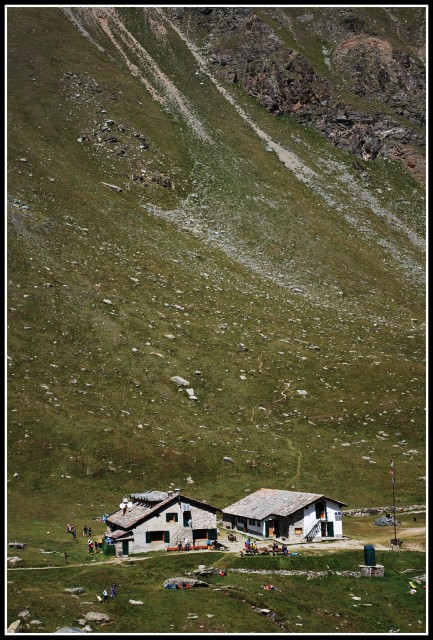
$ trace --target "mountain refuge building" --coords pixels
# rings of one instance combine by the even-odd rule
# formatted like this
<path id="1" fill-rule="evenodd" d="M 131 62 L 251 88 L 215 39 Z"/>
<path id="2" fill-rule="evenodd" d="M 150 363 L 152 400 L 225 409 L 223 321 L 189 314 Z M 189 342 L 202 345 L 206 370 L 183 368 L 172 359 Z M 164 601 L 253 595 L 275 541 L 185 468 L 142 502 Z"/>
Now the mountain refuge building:
<path id="1" fill-rule="evenodd" d="M 109 537 L 115 546 L 116 556 L 120 557 L 143 552 L 158 550 L 164 550 L 171 546 L 175 546 L 187 538 L 191 547 L 205 545 L 208 540 L 217 540 L 217 519 L 216 514 L 219 509 L 201 501 L 181 495 L 178 489 L 173 492 L 152 491 L 130 494 L 128 501 L 125 497 L 119 509 L 106 517 L 106 524 L 110 531 Z"/>
<path id="2" fill-rule="evenodd" d="M 223 524 L 225 528 L 234 530 L 257 537 L 282 539 L 289 543 L 310 542 L 343 537 L 342 518 L 341 508 L 348 505 L 338 500 L 332 499 L 320 494 L 295 492 L 275 489 L 261 488 L 255 492 L 228 506 L 222 510 Z"/>

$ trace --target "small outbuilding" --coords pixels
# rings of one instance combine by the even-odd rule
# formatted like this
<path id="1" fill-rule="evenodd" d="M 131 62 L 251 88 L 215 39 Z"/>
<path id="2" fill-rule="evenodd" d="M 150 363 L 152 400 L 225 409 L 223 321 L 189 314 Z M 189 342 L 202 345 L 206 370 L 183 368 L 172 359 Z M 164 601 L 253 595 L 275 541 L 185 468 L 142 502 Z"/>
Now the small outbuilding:
<path id="1" fill-rule="evenodd" d="M 283 539 L 289 543 L 320 541 L 324 539 L 343 538 L 342 517 L 341 507 L 348 506 L 343 502 L 319 494 L 295 492 L 275 489 L 262 488 L 257 491 L 222 509 L 223 523 L 224 527 L 257 537 Z"/>
<path id="2" fill-rule="evenodd" d="M 158 550 L 164 550 L 182 543 L 187 539 L 191 547 L 198 546 L 205 546 L 208 540 L 217 540 L 217 519 L 216 515 L 219 509 L 207 503 L 181 495 L 180 490 L 173 492 L 152 491 L 130 494 L 128 501 L 125 497 L 120 509 L 106 517 L 106 524 L 110 531 L 109 536 L 116 547 L 116 556 L 120 557 L 143 552 Z"/>

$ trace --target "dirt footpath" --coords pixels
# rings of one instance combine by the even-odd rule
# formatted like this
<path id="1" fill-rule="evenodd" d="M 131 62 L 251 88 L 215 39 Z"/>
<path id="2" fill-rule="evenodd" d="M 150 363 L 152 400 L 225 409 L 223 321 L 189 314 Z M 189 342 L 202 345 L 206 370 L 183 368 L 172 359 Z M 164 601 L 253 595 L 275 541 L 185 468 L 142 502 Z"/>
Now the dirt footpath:
<path id="1" fill-rule="evenodd" d="M 309 543 L 287 544 L 289 551 L 316 550 L 320 550 L 328 552 L 339 551 L 346 549 L 363 550 L 365 544 L 371 544 L 371 542 L 346 538 L 342 538 L 326 542 L 316 542 Z M 247 537 L 237 532 L 235 533 L 237 540 L 233 542 L 229 541 L 226 534 L 220 534 L 218 541 L 229 549 L 230 552 L 239 552 L 245 548 L 244 544 Z M 262 547 L 269 546 L 272 544 L 269 540 L 263 541 L 256 540 L 257 547 Z M 390 545 L 374 544 L 375 550 L 390 550 Z M 278 546 L 281 546 L 281 541 Z"/>

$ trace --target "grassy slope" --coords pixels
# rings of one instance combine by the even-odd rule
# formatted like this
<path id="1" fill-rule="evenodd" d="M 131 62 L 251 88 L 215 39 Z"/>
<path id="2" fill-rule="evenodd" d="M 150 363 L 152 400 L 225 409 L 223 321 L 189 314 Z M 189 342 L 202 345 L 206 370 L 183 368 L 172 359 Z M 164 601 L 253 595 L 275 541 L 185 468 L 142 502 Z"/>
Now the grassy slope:
<path id="1" fill-rule="evenodd" d="M 423 290 L 407 281 L 380 245 L 356 233 L 324 200 L 302 185 L 269 153 L 208 81 L 205 94 L 192 72 L 195 68 L 182 43 L 171 33 L 168 48 L 161 47 L 148 28 L 134 18 L 137 37 L 145 30 L 147 48 L 191 102 L 216 143 L 210 146 L 197 142 L 179 117 L 160 110 L 138 81 L 87 41 L 57 9 L 17 9 L 8 11 L 8 192 L 31 207 L 30 211 L 11 206 L 8 234 L 8 440 L 9 536 L 23 537 L 30 512 L 35 521 L 82 519 L 116 508 L 118 498 L 128 491 L 167 487 L 170 482 L 221 507 L 262 486 L 323 492 L 356 507 L 390 503 L 388 459 L 395 458 L 398 497 L 403 503 L 424 501 L 424 437 Z M 192 231 L 182 230 L 145 208 L 151 205 L 172 212 L 193 192 L 185 209 L 208 226 L 225 234 L 225 243 L 240 246 L 263 270 L 288 272 L 292 284 L 311 287 L 320 307 L 236 262 Z M 320 139 L 287 120 L 270 120 L 252 101 L 236 93 L 256 122 L 314 167 L 320 158 L 334 159 L 349 169 L 351 159 L 328 149 Z M 371 192 L 383 185 L 382 205 L 408 218 L 404 201 L 412 198 L 416 227 L 423 211 L 422 191 L 397 167 L 380 161 L 371 166 Z M 129 148 L 127 159 L 76 139 L 110 118 L 125 125 Z M 153 183 L 145 187 L 129 181 L 131 170 L 162 170 L 174 179 L 174 191 Z M 174 374 L 188 378 L 199 399 L 194 404 L 169 380 Z M 402 250 L 415 254 L 406 239 L 382 224 Z M 149 140 L 149 149 L 139 152 L 132 134 L 139 130 Z M 377 229 L 382 225 L 365 207 L 366 220 Z M 119 195 L 99 183 L 115 183 L 124 189 Z M 234 459 L 233 466 L 221 463 L 226 454 Z M 249 349 L 240 353 L 239 342 Z"/>
<path id="2" fill-rule="evenodd" d="M 8 614 L 8 624 L 16 619 L 16 612 L 25 608 L 30 611 L 29 619 L 40 619 L 42 626 L 28 625 L 34 631 L 51 633 L 61 626 L 72 626 L 90 610 L 108 613 L 111 622 L 101 625 L 90 623 L 95 632 L 114 633 L 172 633 L 188 634 L 211 633 L 343 633 L 387 633 L 398 630 L 402 633 L 425 633 L 426 592 L 420 587 L 415 595 L 409 593 L 409 580 L 424 573 L 424 554 L 413 552 L 376 552 L 376 562 L 385 566 L 385 578 L 363 579 L 348 576 L 326 575 L 309 578 L 304 575 L 279 575 L 271 572 L 283 569 L 307 571 L 358 571 L 363 561 L 362 552 L 347 551 L 339 554 L 315 555 L 304 553 L 291 558 L 273 557 L 241 558 L 217 553 L 148 556 L 144 561 L 124 563 L 120 566 L 99 563 L 82 567 L 67 566 L 51 571 L 10 571 L 12 600 Z M 189 591 L 164 590 L 163 583 L 166 579 L 191 573 L 204 561 L 208 567 L 226 570 L 227 576 L 214 575 L 201 578 L 210 586 Z M 118 596 L 106 605 L 96 603 L 96 595 L 114 582 L 118 585 Z M 74 598 L 62 589 L 81 586 L 86 592 Z M 263 573 L 232 573 L 231 569 L 260 569 Z M 271 583 L 281 591 L 263 591 L 262 586 Z M 264 615 L 252 608 L 270 609 L 275 615 Z M 142 605 L 129 605 L 129 599 L 141 601 Z"/>
<path id="3" fill-rule="evenodd" d="M 67 549 L 72 563 L 88 561 L 83 538 L 74 546 L 63 529 L 69 519 L 79 524 L 114 508 L 124 492 L 175 485 L 221 507 L 262 486 L 323 492 L 357 507 L 391 503 L 388 458 L 396 460 L 397 497 L 404 503 L 424 501 L 424 436 L 423 291 L 409 283 L 379 246 L 358 236 L 334 211 L 295 180 L 208 85 L 202 100 L 200 85 L 188 80 L 192 65 L 183 45 L 170 35 L 172 50 L 159 50 L 147 26 L 146 41 L 153 55 L 188 96 L 218 145 L 208 148 L 191 137 L 179 116 L 162 112 L 139 83 L 88 42 L 58 10 L 16 9 L 8 10 L 8 193 L 32 209 L 9 205 L 8 248 L 8 539 L 25 539 L 30 549 L 7 551 L 23 558 L 21 566 L 61 565 Z M 160 557 L 115 568 L 97 558 L 98 566 L 9 574 L 8 624 L 26 607 L 43 625 L 32 630 L 51 633 L 59 626 L 72 626 L 88 609 L 101 610 L 94 596 L 115 580 L 121 593 L 110 605 L 111 623 L 101 631 L 151 633 L 282 632 L 270 619 L 251 611 L 256 605 L 276 611 L 276 619 L 294 632 L 423 631 L 424 591 L 409 596 L 405 568 L 423 573 L 424 553 L 376 554 L 388 573 L 383 581 L 362 581 L 334 576 L 305 582 L 305 578 L 234 574 L 211 581 L 223 591 L 174 592 L 162 589 L 163 579 L 195 569 L 202 556 Z M 321 307 L 232 260 L 193 231 L 180 230 L 141 205 L 175 211 L 189 193 L 198 193 L 185 208 L 254 258 L 263 271 L 282 271 L 323 299 Z M 383 187 L 383 203 L 422 232 L 422 191 L 396 167 L 380 161 L 371 166 L 371 191 Z M 328 150 L 321 140 L 287 120 L 269 120 L 257 105 L 238 92 L 236 97 L 263 128 L 316 168 L 321 157 L 349 166 L 352 159 Z M 110 118 L 126 125 L 127 158 L 75 140 Z M 359 553 L 296 557 L 297 568 L 357 570 Z M 175 189 L 134 184 L 128 176 L 141 168 L 164 171 L 174 179 Z M 189 379 L 199 399 L 194 405 L 169 379 L 176 374 Z M 243 566 L 240 559 L 212 554 L 211 565 L 217 567 Z M 281 558 L 256 559 L 251 567 L 281 568 Z M 88 592 L 76 599 L 62 592 L 64 587 L 82 585 Z M 150 145 L 147 151 L 138 152 L 134 131 L 144 133 Z M 261 591 L 260 586 L 271 580 L 283 593 Z M 101 186 L 101 181 L 122 186 L 120 195 Z M 350 592 L 373 606 L 354 606 Z M 394 237 L 402 249 L 413 253 L 405 239 Z M 221 463 L 225 454 L 234 457 L 233 466 Z M 144 606 L 128 606 L 129 598 L 144 601 Z M 349 535 L 357 533 L 356 522 L 350 522 Z M 242 341 L 249 351 L 237 350 Z M 96 535 L 104 528 L 94 523 Z"/>

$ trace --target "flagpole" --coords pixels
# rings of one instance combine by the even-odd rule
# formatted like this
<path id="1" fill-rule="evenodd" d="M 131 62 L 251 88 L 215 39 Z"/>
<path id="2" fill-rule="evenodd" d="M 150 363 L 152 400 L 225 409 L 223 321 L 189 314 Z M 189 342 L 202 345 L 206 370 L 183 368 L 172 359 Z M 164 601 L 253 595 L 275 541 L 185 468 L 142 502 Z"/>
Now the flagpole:
<path id="1" fill-rule="evenodd" d="M 393 515 L 394 533 L 394 537 L 395 545 L 397 545 L 396 521 L 396 510 L 395 489 L 395 481 L 394 464 L 392 459 L 391 462 L 391 475 L 392 479 L 393 495 Z"/>

